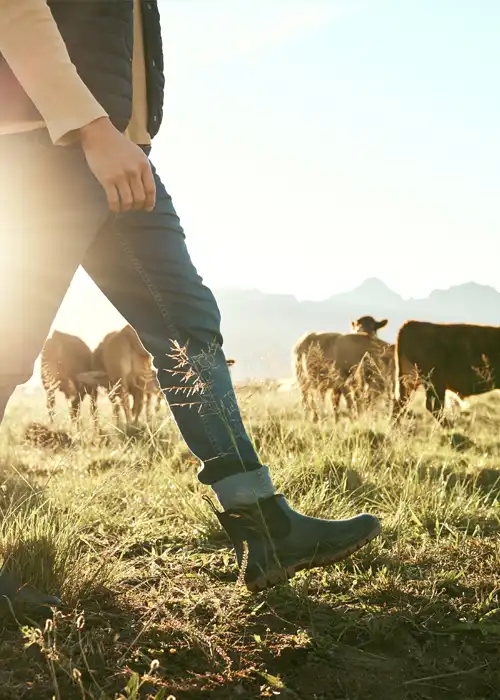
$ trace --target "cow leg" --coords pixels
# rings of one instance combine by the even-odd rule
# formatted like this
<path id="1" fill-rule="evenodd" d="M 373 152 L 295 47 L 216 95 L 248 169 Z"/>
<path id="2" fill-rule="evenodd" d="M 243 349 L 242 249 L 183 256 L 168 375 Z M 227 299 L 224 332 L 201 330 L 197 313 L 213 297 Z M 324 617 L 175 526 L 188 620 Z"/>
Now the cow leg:
<path id="1" fill-rule="evenodd" d="M 116 381 L 113 378 L 110 383 L 112 388 L 109 392 L 109 398 L 112 404 L 114 418 L 117 427 L 120 427 L 120 408 L 123 409 L 125 416 L 125 421 L 126 425 L 130 424 L 132 420 L 130 401 L 130 393 L 127 386 L 125 384 L 123 378 Z"/>
<path id="2" fill-rule="evenodd" d="M 309 412 L 310 408 L 310 402 L 308 389 L 307 385 L 303 382 L 299 382 L 299 388 L 301 396 L 301 404 L 305 415 L 307 416 Z"/>
<path id="3" fill-rule="evenodd" d="M 117 427 L 120 427 L 120 415 L 121 403 L 120 399 L 116 396 L 114 396 L 111 400 L 114 419 L 115 423 Z"/>
<path id="4" fill-rule="evenodd" d="M 158 415 L 160 411 L 162 394 L 158 391 L 155 391 L 146 397 L 146 419 L 149 425 L 150 423 L 151 425 L 154 415 Z"/>
<path id="5" fill-rule="evenodd" d="M 97 407 L 98 389 L 95 387 L 92 388 L 84 390 L 86 391 L 81 395 L 82 404 L 86 396 L 88 396 L 90 404 L 89 411 L 90 424 L 94 432 L 97 432 L 99 429 L 99 422 L 98 418 Z"/>
<path id="6" fill-rule="evenodd" d="M 90 406 L 90 412 L 91 422 L 94 428 L 97 429 L 99 421 L 98 422 L 97 403 L 97 396 L 98 394 L 97 389 L 93 389 L 89 392 Z"/>
<path id="7" fill-rule="evenodd" d="M 406 412 L 412 395 L 416 387 L 408 374 L 398 376 L 394 396 L 392 403 L 392 407 L 391 418 L 396 424 L 400 422 L 403 416 Z"/>
<path id="8" fill-rule="evenodd" d="M 354 420 L 358 420 L 365 408 L 366 396 L 363 390 L 359 388 L 356 384 L 350 382 L 348 386 L 344 387 L 343 393 L 350 416 Z"/>
<path id="9" fill-rule="evenodd" d="M 123 409 L 125 416 L 126 425 L 130 425 L 132 422 L 132 412 L 130 402 L 130 393 L 126 387 L 121 384 L 119 391 L 118 390 L 119 403 Z"/>
<path id="10" fill-rule="evenodd" d="M 426 408 L 433 416 L 442 427 L 450 427 L 450 421 L 444 416 L 445 404 L 445 394 L 446 392 L 444 388 L 433 385 L 426 388 Z"/>
<path id="11" fill-rule="evenodd" d="M 53 389 L 46 389 L 46 404 L 50 423 L 54 423 L 55 419 L 56 394 L 56 393 Z"/>
<path id="12" fill-rule="evenodd" d="M 331 391 L 331 403 L 332 413 L 335 421 L 337 421 L 339 417 L 339 409 L 342 392 L 339 388 L 333 388 Z"/>
<path id="13" fill-rule="evenodd" d="M 301 401 L 305 416 L 314 422 L 318 422 L 319 418 L 318 410 L 316 404 L 316 390 L 308 385 L 303 384 L 300 386 L 301 394 Z"/>
<path id="14" fill-rule="evenodd" d="M 351 388 L 347 387 L 343 393 L 349 414 L 352 419 L 357 419 L 361 411 L 361 398 L 355 391 L 351 386 Z"/>
<path id="15" fill-rule="evenodd" d="M 155 414 L 158 415 L 160 412 L 162 405 L 163 394 L 158 390 L 153 396 L 153 405 Z"/>
<path id="16" fill-rule="evenodd" d="M 316 416 L 315 420 L 318 421 L 325 417 L 325 413 L 326 393 L 323 387 L 318 387 L 313 394 L 314 398 L 314 404 Z"/>
<path id="17" fill-rule="evenodd" d="M 78 393 L 70 400 L 70 404 L 69 408 L 71 421 L 74 423 L 78 422 L 80 417 L 81 401 L 81 397 Z"/>
<path id="18" fill-rule="evenodd" d="M 335 403 L 334 389 L 326 383 L 324 385 L 320 386 L 317 393 L 318 399 L 319 410 L 324 418 L 328 417 L 331 414 L 336 420 L 336 411 L 338 407 L 338 403 Z"/>
<path id="19" fill-rule="evenodd" d="M 320 418 L 320 406 L 321 396 L 317 389 L 308 392 L 308 396 L 309 414 L 311 421 L 315 423 L 319 422 Z"/>
<path id="20" fill-rule="evenodd" d="M 144 406 L 144 392 L 140 388 L 136 387 L 131 391 L 133 402 L 133 406 L 132 410 L 133 420 L 134 425 L 138 424 L 141 413 Z M 146 409 L 148 409 L 148 402 L 146 405 Z"/>
<path id="21" fill-rule="evenodd" d="M 149 394 L 145 396 L 145 402 L 146 422 L 149 426 L 151 423 L 153 418 L 154 408 L 153 404 L 155 403 L 156 399 L 156 394 Z"/>

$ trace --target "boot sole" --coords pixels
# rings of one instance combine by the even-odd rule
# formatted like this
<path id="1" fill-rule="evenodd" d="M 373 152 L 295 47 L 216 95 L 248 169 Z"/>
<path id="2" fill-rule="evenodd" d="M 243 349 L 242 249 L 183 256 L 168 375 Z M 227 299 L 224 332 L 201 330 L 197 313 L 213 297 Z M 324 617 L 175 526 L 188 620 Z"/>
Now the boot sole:
<path id="1" fill-rule="evenodd" d="M 298 571 L 326 566 L 337 562 L 348 557 L 363 547 L 378 536 L 381 531 L 381 526 L 378 524 L 366 537 L 350 546 L 333 554 L 329 555 L 317 556 L 299 561 L 294 565 L 287 567 L 271 569 L 251 581 L 246 581 L 246 587 L 251 593 L 256 593 L 281 583 L 286 583 L 289 579 L 293 578 Z"/>

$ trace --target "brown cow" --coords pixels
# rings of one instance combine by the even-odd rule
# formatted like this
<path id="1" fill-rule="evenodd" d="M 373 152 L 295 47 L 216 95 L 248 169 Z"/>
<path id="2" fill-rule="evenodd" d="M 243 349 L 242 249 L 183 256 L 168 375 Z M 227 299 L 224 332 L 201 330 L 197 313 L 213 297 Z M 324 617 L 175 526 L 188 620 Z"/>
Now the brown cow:
<path id="1" fill-rule="evenodd" d="M 393 416 L 398 420 L 406 408 L 413 392 L 422 385 L 426 392 L 426 409 L 443 425 L 449 424 L 443 415 L 446 391 L 453 392 L 460 400 L 470 396 L 485 393 L 500 387 L 500 327 L 463 324 L 439 324 L 427 322 L 408 321 L 399 328 L 396 345 L 396 380 Z"/>
<path id="2" fill-rule="evenodd" d="M 371 403 L 379 394 L 385 394 L 394 399 L 395 350 L 395 345 L 389 345 L 381 358 L 381 365 L 376 368 L 368 355 L 355 373 L 358 390 L 365 391 L 365 403 Z M 376 321 L 372 316 L 365 316 L 352 321 L 351 326 L 353 332 L 364 333 L 374 337 L 379 330 L 387 325 L 388 320 Z M 447 405 L 457 409 L 463 409 L 465 405 L 454 393 L 448 392 L 446 398 Z M 403 358 L 404 371 L 411 374 L 411 365 Z M 361 406 L 360 401 L 357 406 Z"/>
<path id="3" fill-rule="evenodd" d="M 50 421 L 54 422 L 55 412 L 56 391 L 60 390 L 65 396 L 68 402 L 71 419 L 75 420 L 79 417 L 81 404 L 86 395 L 90 395 L 92 416 L 95 416 L 95 403 L 97 392 L 95 388 L 88 389 L 78 378 L 80 373 L 88 371 L 92 368 L 92 352 L 85 342 L 76 336 L 55 330 L 52 335 L 44 344 L 41 355 L 41 379 L 46 394 L 47 406 Z"/>
<path id="4" fill-rule="evenodd" d="M 386 376 L 389 371 L 392 354 L 390 345 L 375 337 L 371 337 L 365 333 L 340 334 L 336 333 L 308 333 L 297 342 L 293 350 L 295 376 L 302 395 L 302 403 L 306 413 L 311 413 L 313 420 L 319 420 L 318 404 L 324 404 L 330 396 L 332 409 L 336 416 L 341 397 L 343 395 L 351 412 L 355 407 L 360 408 L 360 392 L 366 383 L 376 392 L 381 384 L 380 377 Z"/>
<path id="5" fill-rule="evenodd" d="M 384 328 L 388 324 L 388 320 L 384 319 L 380 321 L 376 321 L 372 316 L 363 316 L 351 322 L 351 329 L 353 333 L 365 333 L 371 337 L 375 337 L 380 329 Z"/>
<path id="6" fill-rule="evenodd" d="M 324 404 L 328 394 L 332 380 L 329 381 L 329 373 L 331 361 L 330 356 L 337 340 L 341 335 L 340 333 L 330 332 L 317 333 L 311 332 L 305 334 L 297 341 L 292 350 L 293 364 L 293 370 L 301 395 L 302 405 L 305 413 L 310 415 L 316 422 L 319 418 L 317 407 L 318 402 Z"/>
<path id="7" fill-rule="evenodd" d="M 379 394 L 386 394 L 391 391 L 395 367 L 394 356 L 395 346 L 391 344 L 386 346 L 379 357 L 380 362 L 374 363 L 373 359 L 369 354 L 365 356 L 356 371 L 355 380 L 359 395 L 357 408 L 361 408 L 361 393 L 364 393 L 365 403 L 371 403 Z M 351 329 L 353 333 L 362 333 L 375 338 L 379 330 L 388 325 L 388 319 L 377 321 L 371 316 L 363 316 L 351 321 Z"/>
<path id="8" fill-rule="evenodd" d="M 156 372 L 152 363 L 152 357 L 143 346 L 135 330 L 129 324 L 120 330 L 108 333 L 94 351 L 92 371 L 81 374 L 78 379 L 91 388 L 101 386 L 106 389 L 113 404 L 115 419 L 119 422 L 120 406 L 124 411 L 127 424 L 133 423 L 137 425 L 147 395 L 152 393 L 152 389 L 156 380 Z M 132 407 L 129 401 L 132 397 Z"/>

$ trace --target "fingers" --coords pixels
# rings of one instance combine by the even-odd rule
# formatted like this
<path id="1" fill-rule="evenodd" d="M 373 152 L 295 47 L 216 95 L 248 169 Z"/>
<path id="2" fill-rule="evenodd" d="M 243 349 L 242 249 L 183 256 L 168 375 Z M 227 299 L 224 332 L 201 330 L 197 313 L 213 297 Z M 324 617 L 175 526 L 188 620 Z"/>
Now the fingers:
<path id="1" fill-rule="evenodd" d="M 125 212 L 131 210 L 134 204 L 134 200 L 131 187 L 125 176 L 123 176 L 107 183 L 104 187 L 110 210 L 115 213 Z"/>
<path id="2" fill-rule="evenodd" d="M 155 183 L 154 178 L 149 160 L 147 160 L 143 169 L 142 174 L 142 181 L 146 197 L 144 208 L 148 211 L 152 211 L 154 209 L 156 198 L 156 187 Z"/>
<path id="3" fill-rule="evenodd" d="M 120 198 L 117 187 L 111 182 L 104 185 L 105 192 L 110 210 L 115 213 L 120 213 Z"/>
<path id="4" fill-rule="evenodd" d="M 120 176 L 115 182 L 115 184 L 118 189 L 120 200 L 120 211 L 125 212 L 130 211 L 134 205 L 134 199 L 132 191 L 131 182 L 131 178 L 126 176 Z"/>
<path id="5" fill-rule="evenodd" d="M 119 177 L 115 178 L 114 182 L 110 182 L 105 188 L 109 206 L 111 210 L 116 213 L 125 212 L 132 210 L 141 210 L 152 211 L 155 205 L 156 195 L 156 187 L 149 161 L 146 161 L 145 165 L 141 169 Z"/>
<path id="6" fill-rule="evenodd" d="M 141 210 L 145 208 L 146 194 L 142 178 L 140 172 L 135 172 L 129 176 L 129 182 L 133 199 L 133 210 Z"/>

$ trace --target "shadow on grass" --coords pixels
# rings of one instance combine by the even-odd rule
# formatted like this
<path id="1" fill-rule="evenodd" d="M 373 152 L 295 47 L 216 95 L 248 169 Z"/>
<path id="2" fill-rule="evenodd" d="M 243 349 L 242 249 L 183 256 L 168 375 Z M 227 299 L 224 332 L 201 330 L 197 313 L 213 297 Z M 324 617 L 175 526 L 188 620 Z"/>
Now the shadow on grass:
<path id="1" fill-rule="evenodd" d="M 24 441 L 36 447 L 47 448 L 55 450 L 71 448 L 74 444 L 74 440 L 65 430 L 50 428 L 42 423 L 32 422 L 26 428 L 24 435 Z"/>
<path id="2" fill-rule="evenodd" d="M 500 496 L 500 469 L 490 468 L 483 468 L 475 472 L 464 472 L 457 470 L 456 466 L 438 466 L 430 464 L 421 463 L 418 468 L 419 476 L 424 479 L 428 478 L 431 481 L 443 482 L 447 490 L 450 491 L 454 489 L 459 485 L 466 489 L 470 494 L 475 491 L 479 491 L 490 499 L 495 500 Z"/>
<path id="3" fill-rule="evenodd" d="M 164 551 L 161 557 L 137 556 L 135 578 L 124 578 L 111 589 L 96 585 L 86 590 L 85 600 L 71 609 L 61 609 L 47 629 L 42 614 L 20 616 L 21 629 L 13 618 L 5 619 L 0 640 L 0 696 L 8 700 L 27 698 L 50 700 L 57 690 L 61 698 L 83 697 L 97 700 L 118 698 L 135 672 L 143 685 L 135 698 L 153 697 L 160 689 L 178 699 L 287 697 L 307 700 L 314 698 L 433 699 L 493 697 L 500 680 L 497 658 L 500 630 L 495 626 L 474 629 L 464 623 L 464 604 L 475 599 L 475 591 L 447 577 L 433 588 L 428 583 L 426 571 L 436 566 L 434 561 L 412 565 L 398 564 L 400 580 L 386 583 L 375 577 L 388 563 L 374 560 L 368 553 L 333 569 L 332 573 L 318 572 L 301 575 L 291 584 L 254 596 L 234 586 L 237 573 L 232 552 L 209 541 Z M 16 552 L 17 558 L 34 557 L 41 551 Z M 152 661 L 158 662 L 158 668 L 149 674 Z M 77 688 L 79 673 L 84 692 Z"/>

